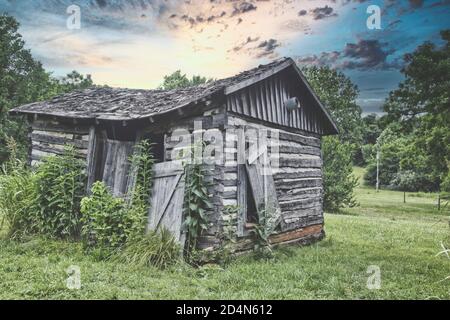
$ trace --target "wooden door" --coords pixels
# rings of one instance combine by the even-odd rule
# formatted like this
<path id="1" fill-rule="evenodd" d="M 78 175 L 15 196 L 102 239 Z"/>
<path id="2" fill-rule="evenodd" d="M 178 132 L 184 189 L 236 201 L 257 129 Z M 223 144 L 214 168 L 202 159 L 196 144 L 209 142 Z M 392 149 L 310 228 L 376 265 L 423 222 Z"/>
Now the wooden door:
<path id="1" fill-rule="evenodd" d="M 184 193 L 185 186 L 184 179 L 184 170 L 180 161 L 171 161 L 154 164 L 154 176 L 152 192 L 150 199 L 150 206 L 148 220 L 148 230 L 157 230 L 164 227 L 172 233 L 177 241 L 184 245 L 185 235 L 182 230 Z"/>
<path id="2" fill-rule="evenodd" d="M 251 158 L 247 161 L 246 166 L 247 174 L 249 182 L 255 202 L 258 211 L 264 209 L 271 214 L 271 218 L 270 218 L 275 225 L 279 224 L 281 220 L 281 210 L 278 199 L 269 159 L 266 151 L 256 158 Z"/>
<path id="3" fill-rule="evenodd" d="M 102 181 L 107 185 L 115 196 L 124 196 L 127 190 L 127 184 L 130 173 L 131 165 L 130 161 L 133 151 L 134 142 L 106 139 L 104 147 L 104 165 Z"/>

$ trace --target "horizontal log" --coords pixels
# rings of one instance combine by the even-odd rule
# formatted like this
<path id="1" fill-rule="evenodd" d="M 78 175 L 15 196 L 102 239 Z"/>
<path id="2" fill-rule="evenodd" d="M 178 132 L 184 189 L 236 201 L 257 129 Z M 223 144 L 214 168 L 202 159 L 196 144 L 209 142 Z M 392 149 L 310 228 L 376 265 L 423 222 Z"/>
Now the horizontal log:
<path id="1" fill-rule="evenodd" d="M 32 149 L 50 153 L 58 155 L 60 155 L 64 154 L 64 147 L 58 148 L 54 146 L 50 146 L 45 144 L 33 143 L 32 145 Z M 77 156 L 82 157 L 86 157 L 87 153 L 87 149 L 75 149 L 75 152 Z"/>
<path id="2" fill-rule="evenodd" d="M 279 134 L 279 138 L 280 140 L 284 140 L 291 141 L 299 143 L 303 145 L 315 147 L 320 147 L 321 144 L 320 139 L 313 137 L 309 137 L 297 134 L 286 132 L 280 131 Z"/>
<path id="3" fill-rule="evenodd" d="M 321 205 L 318 205 L 318 206 L 310 208 L 304 209 L 297 209 L 282 211 L 282 220 L 287 221 L 294 219 L 297 219 L 307 217 L 319 217 L 323 216 L 323 210 Z"/>
<path id="4" fill-rule="evenodd" d="M 308 198 L 316 196 L 322 196 L 323 192 L 321 187 L 315 187 L 311 188 L 307 188 L 286 190 L 278 190 L 277 193 L 279 201 L 289 201 Z"/>
<path id="5" fill-rule="evenodd" d="M 321 152 L 320 148 L 308 146 L 293 146 L 279 145 L 278 148 L 278 152 L 281 153 L 301 154 L 312 155 L 320 156 Z"/>
<path id="6" fill-rule="evenodd" d="M 66 133 L 79 134 L 88 134 L 89 132 L 89 127 L 87 126 L 80 126 L 69 124 L 61 123 L 57 121 L 53 121 L 49 120 L 48 121 L 42 120 L 38 120 L 32 122 L 31 126 L 33 130 L 37 130 L 50 131 Z"/>
<path id="7" fill-rule="evenodd" d="M 56 150 L 51 148 L 47 148 L 43 146 L 33 146 L 32 149 L 31 156 L 31 160 L 39 161 L 46 157 L 53 156 L 62 155 L 63 151 Z M 74 154 L 76 155 L 75 156 L 80 159 L 86 159 L 86 154 L 83 154 L 78 152 Z"/>
<path id="8" fill-rule="evenodd" d="M 278 190 L 287 190 L 305 188 L 321 187 L 322 185 L 322 179 L 320 178 L 307 178 L 303 179 L 284 179 L 276 180 L 275 182 L 277 191 Z"/>
<path id="9" fill-rule="evenodd" d="M 237 192 L 235 191 L 226 191 L 224 192 L 223 193 L 223 198 L 226 199 L 237 199 Z"/>
<path id="10" fill-rule="evenodd" d="M 44 143 L 53 144 L 64 145 L 69 144 L 73 145 L 77 148 L 82 149 L 87 149 L 88 147 L 88 141 L 82 140 L 78 140 L 70 139 L 62 137 L 32 133 L 31 136 L 32 141 L 40 142 Z"/>
<path id="11" fill-rule="evenodd" d="M 273 176 L 274 176 L 274 180 L 287 179 L 313 178 L 320 178 L 322 177 L 322 173 L 321 169 L 313 169 L 281 167 L 275 170 Z"/>
<path id="12" fill-rule="evenodd" d="M 304 199 L 300 199 L 296 200 L 288 201 L 281 202 L 279 203 L 282 210 L 286 211 L 291 210 L 298 210 L 316 207 L 321 205 L 322 199 L 322 197 L 318 196 L 320 197 L 315 196 L 317 197 L 312 197 Z"/>
<path id="13" fill-rule="evenodd" d="M 322 160 L 320 159 L 315 159 L 301 158 L 297 159 L 287 158 L 281 158 L 277 161 L 279 161 L 279 166 L 282 167 L 304 168 L 321 168 L 322 166 Z"/>

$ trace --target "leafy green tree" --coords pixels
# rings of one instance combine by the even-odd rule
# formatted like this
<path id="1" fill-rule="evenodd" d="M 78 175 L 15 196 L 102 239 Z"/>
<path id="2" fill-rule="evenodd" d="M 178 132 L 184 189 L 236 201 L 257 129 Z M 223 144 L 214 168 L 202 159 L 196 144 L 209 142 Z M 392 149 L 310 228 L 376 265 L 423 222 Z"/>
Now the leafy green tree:
<path id="1" fill-rule="evenodd" d="M 366 144 L 376 144 L 377 139 L 380 135 L 383 130 L 382 129 L 379 124 L 379 119 L 377 115 L 375 114 L 370 114 L 362 118 L 363 123 L 364 127 L 363 138 L 363 143 Z"/>
<path id="2" fill-rule="evenodd" d="M 184 88 L 201 84 L 207 83 L 213 81 L 213 79 L 209 79 L 198 75 L 194 75 L 190 80 L 186 75 L 187 74 L 182 74 L 180 70 L 178 70 L 173 73 L 164 77 L 164 80 L 160 87 L 162 89 L 168 90 L 173 89 Z"/>
<path id="3" fill-rule="evenodd" d="M 357 184 L 357 180 L 352 174 L 352 170 L 353 156 L 356 150 L 361 147 L 363 136 L 363 123 L 361 117 L 361 109 L 356 103 L 356 99 L 358 95 L 358 88 L 342 73 L 327 67 L 311 67 L 303 69 L 304 74 L 321 100 L 330 112 L 338 127 L 339 131 L 339 137 L 324 137 L 322 145 L 324 164 L 324 202 L 325 210 L 332 211 L 336 211 L 345 206 L 354 205 L 353 189 Z"/>
<path id="4" fill-rule="evenodd" d="M 8 112 L 11 109 L 20 105 L 37 101 L 46 100 L 56 95 L 71 91 L 77 88 L 85 88 L 92 85 L 92 80 L 89 75 L 86 77 L 74 71 L 61 80 L 53 78 L 50 73 L 46 72 L 41 63 L 33 58 L 30 50 L 25 49 L 25 43 L 18 31 L 19 23 L 12 17 L 4 14 L 0 16 L 0 165 L 8 158 L 9 154 L 6 145 L 7 137 L 12 137 L 18 142 L 18 156 L 23 158 L 26 154 L 27 144 L 27 124 L 23 119 L 15 117 L 9 117 Z"/>
<path id="5" fill-rule="evenodd" d="M 324 164 L 323 172 L 324 186 L 324 208 L 328 211 L 335 212 L 344 206 L 352 206 L 356 205 L 353 194 L 353 189 L 358 185 L 357 178 L 352 175 L 353 170 L 351 152 L 352 146 L 347 142 L 339 141 L 339 138 L 335 137 L 324 137 L 322 145 Z"/>
<path id="6" fill-rule="evenodd" d="M 24 49 L 24 42 L 18 31 L 19 24 L 14 18 L 4 15 L 0 15 L 0 163 L 3 163 L 8 157 L 8 151 L 6 148 L 6 137 L 13 136 L 20 146 L 19 154 L 25 152 L 23 147 L 26 145 L 26 124 L 22 121 L 9 118 L 7 112 L 13 107 L 33 101 L 41 100 L 46 97 L 47 87 L 50 83 L 50 75 L 46 73 L 41 64 L 33 59 L 29 50 Z"/>
<path id="7" fill-rule="evenodd" d="M 93 80 L 89 74 L 85 76 L 74 70 L 70 73 L 57 82 L 58 94 L 70 92 L 74 90 L 81 89 L 85 89 L 94 86 Z"/>
<path id="8" fill-rule="evenodd" d="M 442 47 L 438 48 L 432 42 L 426 42 L 415 50 L 415 52 L 405 55 L 406 66 L 402 71 L 406 79 L 399 85 L 398 89 L 391 92 L 387 101 L 383 108 L 391 118 L 400 121 L 405 124 L 409 121 L 420 119 L 422 115 L 427 114 L 436 115 L 447 115 L 447 120 L 450 106 L 450 30 L 441 31 L 442 40 L 446 42 Z"/>
<path id="9" fill-rule="evenodd" d="M 425 157 L 424 166 L 429 171 L 428 176 L 436 186 L 443 181 L 448 174 L 450 159 L 450 78 L 450 30 L 441 31 L 441 36 L 444 44 L 439 47 L 432 43 L 426 42 L 420 46 L 412 53 L 405 56 L 406 66 L 402 71 L 405 75 L 405 79 L 396 90 L 392 91 L 384 106 L 384 110 L 391 122 L 396 122 L 400 123 L 399 133 L 411 133 L 414 137 L 412 143 L 417 153 Z"/>
<path id="10" fill-rule="evenodd" d="M 362 111 L 360 106 L 355 103 L 359 93 L 357 86 L 352 83 L 351 80 L 342 73 L 334 69 L 327 67 L 318 67 L 314 66 L 303 68 L 302 70 L 322 102 L 327 108 L 338 127 L 341 140 L 356 145 L 360 145 L 363 138 L 363 122 L 361 116 Z"/>

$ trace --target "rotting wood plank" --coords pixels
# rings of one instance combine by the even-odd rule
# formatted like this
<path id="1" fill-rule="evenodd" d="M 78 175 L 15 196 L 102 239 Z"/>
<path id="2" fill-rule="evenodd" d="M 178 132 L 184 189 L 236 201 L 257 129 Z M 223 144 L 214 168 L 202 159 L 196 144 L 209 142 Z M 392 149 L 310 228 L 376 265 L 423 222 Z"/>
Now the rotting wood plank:
<path id="1" fill-rule="evenodd" d="M 309 236 L 321 233 L 323 229 L 323 225 L 321 224 L 315 224 L 317 225 L 313 225 L 293 231 L 291 231 L 283 233 L 273 235 L 269 237 L 269 240 L 271 244 L 275 244 L 303 238 Z"/>

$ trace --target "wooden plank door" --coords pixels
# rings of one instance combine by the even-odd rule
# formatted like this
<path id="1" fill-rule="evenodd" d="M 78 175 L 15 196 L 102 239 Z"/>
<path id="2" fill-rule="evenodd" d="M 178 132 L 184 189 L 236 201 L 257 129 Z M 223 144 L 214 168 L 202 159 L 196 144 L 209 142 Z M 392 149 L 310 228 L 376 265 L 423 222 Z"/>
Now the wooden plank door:
<path id="1" fill-rule="evenodd" d="M 270 218 L 274 220 L 275 225 L 278 225 L 281 220 L 281 209 L 278 201 L 277 194 L 270 164 L 267 153 L 267 150 L 251 162 L 251 160 L 247 160 L 246 167 L 248 178 L 255 202 L 258 211 L 265 209 L 274 215 Z"/>
<path id="2" fill-rule="evenodd" d="M 130 174 L 130 170 L 131 166 L 130 162 L 130 158 L 133 152 L 134 142 L 128 141 L 123 141 L 107 139 L 105 142 L 104 151 L 104 165 L 102 181 L 107 185 L 115 196 L 122 196 L 126 193 L 128 178 Z"/>
<path id="3" fill-rule="evenodd" d="M 177 241 L 184 245 L 185 235 L 182 231 L 184 192 L 185 187 L 184 178 L 184 170 L 180 161 L 171 161 L 154 164 L 154 177 L 152 191 L 150 198 L 150 206 L 148 220 L 148 230 L 157 230 L 164 227 L 172 233 Z"/>

